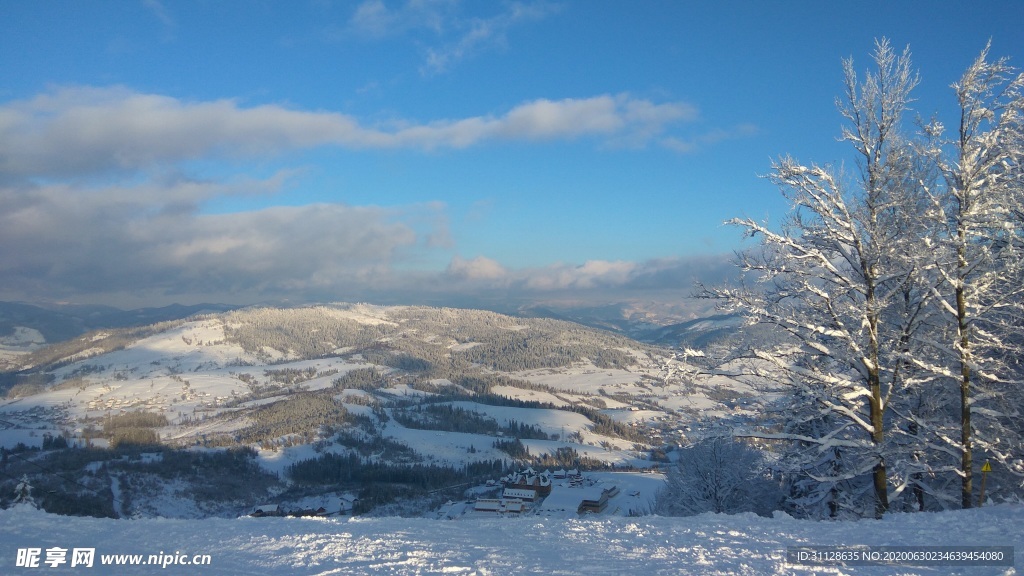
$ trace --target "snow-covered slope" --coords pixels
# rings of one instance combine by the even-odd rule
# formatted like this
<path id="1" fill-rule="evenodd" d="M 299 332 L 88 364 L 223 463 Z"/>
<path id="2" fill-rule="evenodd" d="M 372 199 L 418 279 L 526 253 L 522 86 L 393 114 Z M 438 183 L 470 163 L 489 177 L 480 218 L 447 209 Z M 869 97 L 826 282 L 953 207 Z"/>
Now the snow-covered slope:
<path id="1" fill-rule="evenodd" d="M 37 329 L 21 326 L 14 326 L 9 334 L 0 336 L 0 369 L 7 365 L 15 365 L 18 357 L 29 353 L 43 346 L 46 341 L 44 336 Z"/>
<path id="2" fill-rule="evenodd" d="M 194 427 L 198 416 L 205 418 L 246 410 L 245 399 L 267 402 L 266 384 L 279 387 L 282 394 L 330 388 L 333 380 L 354 369 L 376 366 L 395 376 L 391 393 L 406 395 L 418 376 L 401 377 L 407 365 L 389 359 L 405 360 L 412 371 L 451 361 L 447 379 L 425 378 L 419 381 L 436 384 L 469 375 L 503 374 L 527 385 L 518 387 L 496 382 L 492 392 L 514 399 L 558 406 L 596 405 L 616 421 L 650 423 L 679 411 L 683 419 L 710 418 L 733 413 L 735 406 L 707 397 L 714 392 L 693 387 L 687 376 L 687 366 L 668 351 L 566 323 L 515 318 L 479 311 L 357 305 L 336 305 L 284 310 L 272 309 L 219 314 L 121 333 L 114 331 L 95 332 L 27 356 L 19 369 L 50 381 L 48 387 L 28 390 L 29 395 L 0 402 L 0 415 L 8 431 L 39 424 L 39 409 L 51 411 L 50 428 L 61 428 L 80 435 L 84 422 L 125 411 L 142 410 L 166 413 L 171 425 L 161 433 L 167 439 L 182 439 L 213 431 Z M 267 377 L 270 372 L 309 371 L 322 375 L 288 386 Z M 31 425 L 20 416 L 32 412 Z M 7 444 L 1 429 L 0 444 Z M 580 428 L 569 424 L 570 433 Z"/>
<path id="3" fill-rule="evenodd" d="M 1014 566 L 836 566 L 787 564 L 786 548 L 801 546 L 1009 546 L 1024 551 L 1024 506 L 1000 505 L 982 509 L 937 513 L 895 514 L 878 521 L 819 522 L 740 515 L 706 515 L 684 518 L 644 517 L 564 520 L 531 516 L 522 518 L 439 520 L 399 518 L 257 518 L 190 520 L 109 520 L 53 516 L 23 506 L 0 512 L 0 572 L 9 574 L 41 572 L 47 574 L 287 575 L 310 576 L 377 574 L 468 574 L 489 575 L 552 574 L 572 575 L 847 574 L 883 575 L 1018 574 Z M 93 568 L 69 567 L 74 548 L 95 548 Z M 19 550 L 41 548 L 40 568 L 18 568 Z M 67 548 L 67 562 L 52 568 L 44 563 L 47 548 Z M 132 554 L 145 564 L 151 555 L 169 565 L 115 566 L 102 561 L 129 561 Z M 209 565 L 185 566 L 180 561 L 207 561 L 198 555 L 208 555 Z"/>
<path id="4" fill-rule="evenodd" d="M 500 445 L 513 437 L 523 440 L 517 458 L 577 457 L 620 467 L 650 467 L 657 447 L 685 442 L 688 425 L 743 413 L 736 396 L 754 392 L 737 384 L 708 381 L 707 387 L 692 380 L 693 367 L 670 351 L 569 322 L 511 317 L 485 311 L 337 304 L 284 309 L 262 308 L 207 315 L 138 328 L 97 331 L 23 355 L 19 371 L 5 376 L 29 381 L 0 401 L 0 446 L 42 447 L 46 439 L 63 435 L 72 446 L 158 440 L 175 449 L 251 447 L 259 451 L 257 462 L 284 481 L 291 465 L 327 454 L 346 456 L 358 452 L 365 461 L 417 462 L 460 469 L 478 463 L 512 459 L 517 447 Z M 162 501 L 142 502 L 153 493 L 188 490 L 142 487 L 123 480 L 135 507 L 114 513 L 137 516 L 163 509 Z M 151 419 L 145 430 L 118 418 L 135 417 L 139 411 Z M 420 412 L 428 407 L 460 411 L 461 422 L 452 422 L 451 412 Z"/>

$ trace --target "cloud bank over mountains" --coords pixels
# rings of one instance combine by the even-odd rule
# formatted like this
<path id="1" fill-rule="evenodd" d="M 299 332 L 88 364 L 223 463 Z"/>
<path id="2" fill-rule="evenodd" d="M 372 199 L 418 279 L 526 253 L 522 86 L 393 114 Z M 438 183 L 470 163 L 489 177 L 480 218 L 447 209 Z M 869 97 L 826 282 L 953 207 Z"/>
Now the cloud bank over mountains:
<path id="1" fill-rule="evenodd" d="M 514 270 L 484 256 L 464 260 L 449 233 L 447 207 L 438 202 L 389 207 L 320 203 L 297 206 L 282 205 L 228 213 L 205 213 L 204 206 L 213 200 L 251 196 L 278 197 L 302 179 L 302 170 L 283 169 L 262 178 L 245 175 L 246 163 L 312 148 L 454 150 L 496 143 L 591 139 L 599 145 L 678 145 L 670 133 L 673 125 L 694 121 L 699 111 L 685 102 L 656 102 L 623 94 L 556 100 L 536 99 L 495 114 L 422 122 L 399 119 L 376 125 L 339 112 L 299 110 L 272 104 L 246 107 L 235 100 L 190 101 L 118 87 L 59 87 L 30 98 L 0 103 L 0 270 L 5 279 L 0 298 L 119 302 L 129 305 L 208 299 L 236 302 L 281 298 L 310 299 L 372 298 L 374 292 L 396 294 L 424 292 L 459 294 L 482 290 L 540 291 L 616 289 L 643 286 L 650 288 L 693 281 L 693 261 L 632 262 L 601 261 Z M 228 159 L 240 174 L 200 175 L 190 163 Z M 433 269 L 426 262 L 448 259 L 447 269 Z"/>

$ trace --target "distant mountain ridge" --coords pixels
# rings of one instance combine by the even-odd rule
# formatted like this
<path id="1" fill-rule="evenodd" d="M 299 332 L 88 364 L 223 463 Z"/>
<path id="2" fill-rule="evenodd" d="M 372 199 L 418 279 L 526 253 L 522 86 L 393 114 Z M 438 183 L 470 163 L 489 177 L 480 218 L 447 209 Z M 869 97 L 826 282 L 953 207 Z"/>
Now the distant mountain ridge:
<path id="1" fill-rule="evenodd" d="M 38 330 L 50 344 L 71 339 L 93 330 L 137 326 L 184 318 L 204 312 L 223 312 L 238 308 L 228 305 L 207 303 L 192 305 L 171 304 L 167 306 L 124 310 L 109 306 L 95 305 L 64 305 L 42 306 L 16 302 L 0 302 L 0 337 L 13 333 L 17 326 Z"/>
<path id="2" fill-rule="evenodd" d="M 734 333 L 741 323 L 738 316 L 718 314 L 710 302 L 692 300 L 681 303 L 657 303 L 625 300 L 600 304 L 540 301 L 526 304 L 480 307 L 497 313 L 526 318 L 546 318 L 571 322 L 623 335 L 638 341 L 661 346 L 675 347 L 679 346 L 702 347 Z M 223 312 L 249 307 L 210 303 L 187 305 L 176 304 L 127 310 L 101 305 L 57 305 L 45 306 L 15 302 L 0 302 L 0 338 L 14 334 L 18 327 L 38 330 L 49 344 L 62 342 L 95 330 L 132 327 L 186 318 L 197 314 Z"/>
<path id="3" fill-rule="evenodd" d="M 741 339 L 758 331 L 745 326 L 741 315 L 734 313 L 723 314 L 715 310 L 714 303 L 706 300 L 685 299 L 674 305 L 664 303 L 628 301 L 596 305 L 580 304 L 537 303 L 520 307 L 515 314 L 526 317 L 543 317 L 564 320 L 624 335 L 639 342 L 672 348 L 680 347 L 701 349 L 730 340 Z"/>

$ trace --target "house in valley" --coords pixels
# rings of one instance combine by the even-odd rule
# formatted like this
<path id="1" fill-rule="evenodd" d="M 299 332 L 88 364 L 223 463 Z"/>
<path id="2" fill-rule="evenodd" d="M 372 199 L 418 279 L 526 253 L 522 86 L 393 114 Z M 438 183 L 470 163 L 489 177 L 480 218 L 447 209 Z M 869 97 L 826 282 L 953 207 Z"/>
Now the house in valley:
<path id="1" fill-rule="evenodd" d="M 536 492 L 536 496 L 548 496 L 551 492 L 552 486 L 550 474 L 544 473 L 537 473 L 531 467 L 524 471 L 510 474 L 503 478 L 502 482 L 506 489 L 513 489 L 532 490 Z"/>
<path id="2" fill-rule="evenodd" d="M 282 516 L 285 514 L 278 504 L 265 504 L 256 506 L 251 514 L 254 517 L 277 516 Z"/>

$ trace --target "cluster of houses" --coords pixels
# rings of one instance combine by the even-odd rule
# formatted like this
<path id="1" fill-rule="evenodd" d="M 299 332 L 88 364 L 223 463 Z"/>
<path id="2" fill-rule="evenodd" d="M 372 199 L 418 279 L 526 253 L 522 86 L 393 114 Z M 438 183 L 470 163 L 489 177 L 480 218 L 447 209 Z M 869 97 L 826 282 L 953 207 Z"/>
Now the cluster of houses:
<path id="1" fill-rule="evenodd" d="M 529 468 L 506 475 L 497 481 L 489 481 L 488 486 L 501 487 L 500 497 L 479 498 L 447 512 L 453 518 L 468 511 L 481 514 L 514 515 L 532 512 L 544 515 L 557 515 L 572 516 L 590 513 L 602 513 L 608 508 L 610 500 L 619 494 L 619 488 L 614 484 L 607 482 L 597 482 L 584 476 L 579 470 L 546 470 L 541 472 Z M 265 504 L 254 507 L 251 516 L 257 517 L 308 516 L 323 516 L 351 514 L 359 500 L 350 495 L 340 496 L 337 507 L 327 504 L 316 509 L 306 508 L 287 510 L 279 504 Z"/>
<path id="2" fill-rule="evenodd" d="M 294 517 L 321 516 L 326 516 L 330 514 L 324 507 L 320 507 L 314 510 L 310 508 L 285 511 L 279 504 L 265 504 L 256 506 L 250 516 L 257 517 L 281 517 L 285 516 Z"/>
<path id="3" fill-rule="evenodd" d="M 506 492 L 510 490 L 516 491 L 517 490 L 522 493 L 534 492 L 528 499 L 534 499 L 538 496 L 546 496 L 551 493 L 552 481 L 554 474 L 549 471 L 538 473 L 532 468 L 528 468 L 519 472 L 514 472 L 500 479 L 500 483 L 504 486 Z"/>
<path id="4" fill-rule="evenodd" d="M 499 498 L 476 499 L 473 510 L 477 512 L 504 514 L 520 514 L 538 505 L 542 508 L 579 514 L 590 512 L 599 513 L 605 510 L 608 504 L 608 500 L 618 494 L 618 488 L 610 484 L 584 487 L 584 478 L 579 470 L 561 470 L 537 472 L 530 467 L 525 470 L 512 473 L 500 479 L 503 489 Z M 552 497 L 552 489 L 556 482 L 564 488 L 556 492 L 556 496 Z"/>

